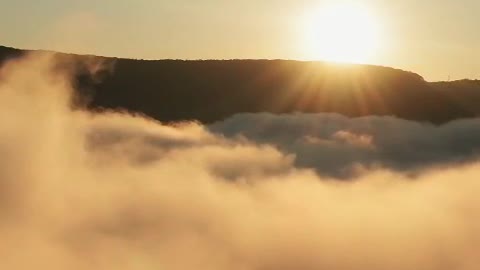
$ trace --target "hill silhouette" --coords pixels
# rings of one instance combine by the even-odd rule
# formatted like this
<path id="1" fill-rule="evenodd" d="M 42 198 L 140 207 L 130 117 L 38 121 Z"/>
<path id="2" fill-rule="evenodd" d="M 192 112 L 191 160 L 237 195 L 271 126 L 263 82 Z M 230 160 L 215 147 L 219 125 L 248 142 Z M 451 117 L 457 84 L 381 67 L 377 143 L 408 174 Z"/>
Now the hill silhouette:
<path id="1" fill-rule="evenodd" d="M 194 120 L 206 123 L 218 121 L 238 113 L 247 112 L 261 112 L 282 113 L 303 112 L 307 113 L 332 112 L 354 117 L 373 115 L 389 115 L 411 120 L 430 122 L 437 124 L 460 118 L 480 116 L 480 81 L 462 81 L 429 83 L 417 74 L 387 67 L 364 65 L 336 64 L 282 60 L 142 60 L 99 57 L 98 59 L 115 62 L 111 72 L 103 74 L 102 80 L 96 80 L 81 72 L 77 75 L 78 93 L 88 104 L 91 109 L 120 109 L 142 113 L 163 122 Z M 28 51 L 0 46 L 0 62 L 21 56 Z M 72 55 L 76 60 L 92 56 Z"/>

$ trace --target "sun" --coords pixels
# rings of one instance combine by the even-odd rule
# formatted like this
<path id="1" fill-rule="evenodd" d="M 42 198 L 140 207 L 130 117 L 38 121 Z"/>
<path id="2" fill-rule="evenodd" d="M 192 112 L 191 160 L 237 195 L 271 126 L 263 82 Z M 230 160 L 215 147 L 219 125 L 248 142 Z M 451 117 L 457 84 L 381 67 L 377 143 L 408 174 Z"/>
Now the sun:
<path id="1" fill-rule="evenodd" d="M 346 63 L 367 63 L 373 60 L 377 51 L 380 46 L 380 26 L 372 14 L 366 7 L 353 4 L 335 4 L 337 5 L 323 6 L 316 10 L 305 17 L 304 33 L 305 53 L 307 57 L 312 60 L 322 60 Z"/>

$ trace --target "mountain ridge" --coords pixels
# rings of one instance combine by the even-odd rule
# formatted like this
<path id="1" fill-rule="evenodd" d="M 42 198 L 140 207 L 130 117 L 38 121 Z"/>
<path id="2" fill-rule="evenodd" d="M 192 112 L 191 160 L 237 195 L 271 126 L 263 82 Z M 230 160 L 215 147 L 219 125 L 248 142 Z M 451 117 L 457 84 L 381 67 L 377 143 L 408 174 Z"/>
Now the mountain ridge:
<path id="1" fill-rule="evenodd" d="M 350 64 L 333 64 L 325 62 L 286 60 L 239 59 L 227 60 L 144 60 L 60 53 L 48 51 L 42 51 L 80 59 L 90 57 L 114 62 L 115 66 L 112 72 L 104 75 L 100 81 L 89 78 L 88 74 L 80 72 L 77 77 L 78 95 L 89 101 L 87 106 L 92 109 L 119 109 L 141 113 L 163 122 L 186 121 L 193 120 L 205 123 L 220 121 L 237 113 L 252 112 L 288 113 L 295 112 L 312 113 L 331 112 L 353 117 L 373 115 L 387 115 L 412 120 L 439 124 L 461 118 L 480 116 L 480 84 L 473 80 L 466 80 L 447 82 L 428 82 L 420 75 L 413 72 L 382 66 Z M 32 51 L 0 46 L 0 64 L 11 58 L 18 57 Z"/>

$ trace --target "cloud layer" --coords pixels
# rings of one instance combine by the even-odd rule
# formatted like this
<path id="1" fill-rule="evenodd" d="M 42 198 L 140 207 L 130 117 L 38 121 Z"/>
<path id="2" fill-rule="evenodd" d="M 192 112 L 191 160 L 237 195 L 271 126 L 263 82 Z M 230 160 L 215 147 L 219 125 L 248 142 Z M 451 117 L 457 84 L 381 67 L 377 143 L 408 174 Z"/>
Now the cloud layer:
<path id="1" fill-rule="evenodd" d="M 193 123 L 181 123 L 169 127 L 143 117 L 112 112 L 92 113 L 70 109 L 70 73 L 58 70 L 54 60 L 46 56 L 33 56 L 7 64 L 0 73 L 0 235 L 0 269 L 199 269 L 238 270 L 309 269 L 372 270 L 379 269 L 476 270 L 480 262 L 477 255 L 480 245 L 479 181 L 480 166 L 476 164 L 440 169 L 423 174 L 414 181 L 389 170 L 370 170 L 348 182 L 326 181 L 311 170 L 296 168 L 294 156 L 282 153 L 274 147 L 242 139 L 230 139 L 210 132 L 206 127 Z M 328 138 L 361 148 L 380 148 L 376 138 L 342 126 Z M 311 144 L 324 142 L 318 134 L 301 136 Z M 302 132 L 290 127 L 289 132 Z"/>
<path id="2" fill-rule="evenodd" d="M 336 114 L 305 114 L 275 115 L 267 113 L 259 114 L 240 114 L 226 120 L 210 126 L 211 130 L 231 138 L 237 138 L 241 137 L 257 143 L 274 145 L 282 151 L 296 155 L 296 165 L 303 167 L 316 169 L 320 174 L 337 177 L 353 177 L 362 170 L 374 168 L 383 168 L 408 173 L 418 172 L 441 166 L 448 166 L 476 162 L 480 156 L 480 119 L 470 119 L 454 121 L 440 126 L 388 117 L 373 116 L 358 118 L 350 118 Z"/>

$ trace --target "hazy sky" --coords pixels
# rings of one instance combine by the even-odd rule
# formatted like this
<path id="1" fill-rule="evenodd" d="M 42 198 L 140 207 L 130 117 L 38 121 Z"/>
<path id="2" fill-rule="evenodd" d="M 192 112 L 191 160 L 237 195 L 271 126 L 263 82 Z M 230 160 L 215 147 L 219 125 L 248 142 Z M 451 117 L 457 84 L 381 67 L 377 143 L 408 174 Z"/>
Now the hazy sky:
<path id="1" fill-rule="evenodd" d="M 70 52 L 148 59 L 176 58 L 183 59 L 279 58 L 309 60 L 309 46 L 305 42 L 304 17 L 323 4 L 321 0 L 248 0 L 238 1 L 216 0 L 85 0 L 81 1 L 65 0 L 1 0 L 0 19 L 0 44 L 16 47 L 34 49 L 49 49 Z M 367 7 L 382 29 L 380 49 L 369 63 L 396 67 L 417 72 L 429 80 L 447 80 L 450 74 L 452 79 L 469 78 L 480 78 L 480 37 L 479 24 L 480 0 L 356 0 L 355 2 Z"/>

